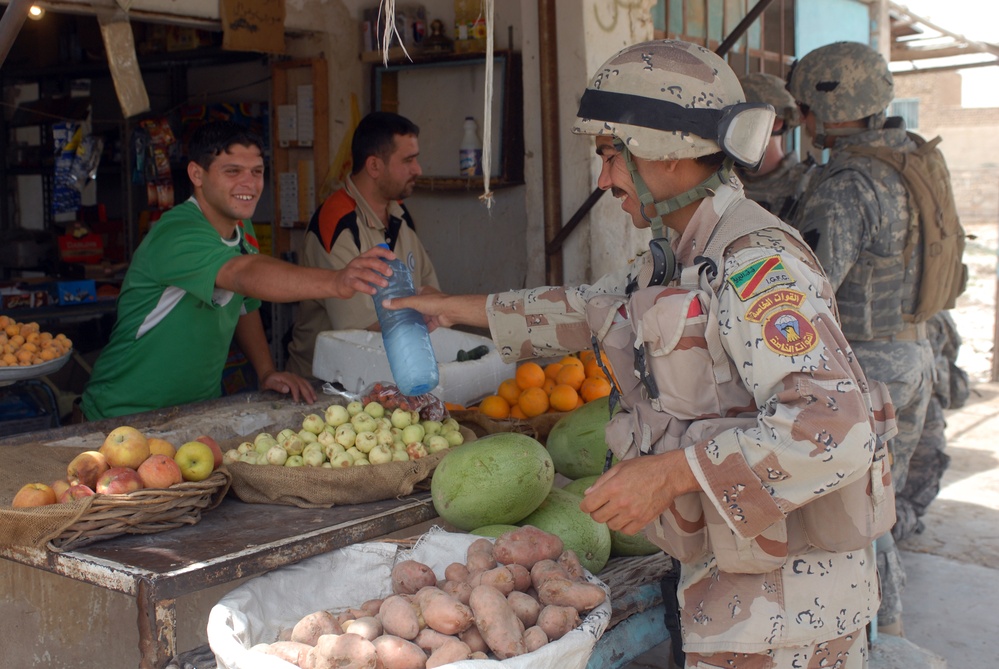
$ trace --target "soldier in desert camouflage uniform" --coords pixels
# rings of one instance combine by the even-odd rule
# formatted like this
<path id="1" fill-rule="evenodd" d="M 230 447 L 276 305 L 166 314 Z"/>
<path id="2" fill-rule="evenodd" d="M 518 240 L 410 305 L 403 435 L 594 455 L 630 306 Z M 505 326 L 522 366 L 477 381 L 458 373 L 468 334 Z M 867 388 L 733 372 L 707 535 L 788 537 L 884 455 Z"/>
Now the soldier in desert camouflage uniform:
<path id="1" fill-rule="evenodd" d="M 891 486 L 884 461 L 875 459 L 878 443 L 867 382 L 838 327 L 834 294 L 814 256 L 795 231 L 746 198 L 732 171 L 734 158 L 748 167 L 761 159 L 774 118 L 769 106 L 745 104 L 741 87 L 728 65 L 707 48 L 667 39 L 627 47 L 601 67 L 582 98 L 574 133 L 594 135 L 602 166 L 598 186 L 612 191 L 637 227 L 651 226 L 655 239 L 668 227 L 680 278 L 668 271 L 661 298 L 681 295 L 680 323 L 650 355 L 676 356 L 677 393 L 665 383 L 657 398 L 629 381 L 635 368 L 616 368 L 628 395 L 648 411 L 649 426 L 669 423 L 690 443 L 669 450 L 654 446 L 647 454 L 617 463 L 589 489 L 580 507 L 611 528 L 632 534 L 642 531 L 663 546 L 672 509 L 692 494 L 710 518 L 699 518 L 700 547 L 684 557 L 679 594 L 687 667 L 753 667 L 781 669 L 826 666 L 854 669 L 866 666 L 865 626 L 878 607 L 877 575 L 870 538 L 845 551 L 817 548 L 806 533 L 808 511 L 835 497 L 838 485 Z M 561 355 L 589 347 L 594 334 L 602 338 L 629 321 L 628 307 L 608 310 L 606 322 L 591 331 L 586 312 L 595 303 L 643 291 L 655 267 L 647 255 L 588 286 L 538 288 L 487 295 L 434 295 L 386 301 L 386 307 L 415 307 L 438 325 L 487 325 L 505 360 Z M 862 524 L 841 506 L 826 510 L 814 541 L 836 543 L 835 533 Z M 732 226 L 747 230 L 713 260 L 702 258 L 717 230 L 724 236 Z M 716 290 L 684 292 L 682 277 L 716 275 Z M 719 357 L 729 379 L 712 374 L 713 360 L 695 360 L 696 352 Z M 727 534 L 726 555 L 715 555 L 712 541 Z M 619 443 L 616 451 L 642 450 L 650 444 Z M 890 492 L 878 498 L 893 510 Z M 702 424 L 709 425 L 702 438 L 693 435 Z"/>
<path id="2" fill-rule="evenodd" d="M 861 43 L 839 42 L 811 51 L 792 67 L 787 86 L 803 111 L 803 123 L 815 146 L 832 150 L 829 162 L 811 180 L 794 224 L 814 249 L 835 291 L 843 330 L 869 378 L 887 383 L 895 407 L 898 433 L 891 442 L 893 483 L 896 491 L 904 488 L 909 462 L 922 433 L 933 380 L 933 355 L 926 337 L 925 324 L 908 324 L 903 315 L 914 313 L 922 267 L 922 240 L 910 240 L 910 201 L 900 173 L 876 159 L 848 152 L 851 145 L 888 146 L 904 152 L 916 149 L 900 118 L 886 118 L 885 110 L 893 98 L 893 78 L 884 59 L 876 51 Z M 901 590 L 904 584 L 904 570 L 891 536 L 879 539 L 879 572 L 882 583 L 882 601 L 878 621 L 885 633 L 901 633 Z M 916 243 L 908 263 L 903 252 L 908 243 Z"/>
<path id="3" fill-rule="evenodd" d="M 763 73 L 752 73 L 739 78 L 748 101 L 770 104 L 777 112 L 770 141 L 760 167 L 756 171 L 737 167 L 737 174 L 744 185 L 746 197 L 753 200 L 784 221 L 791 221 L 807 184 L 806 176 L 815 165 L 811 159 L 801 162 L 796 151 L 786 151 L 785 140 L 789 133 L 800 124 L 800 112 L 791 96 L 786 90 L 784 80 L 774 75 Z"/>
<path id="4" fill-rule="evenodd" d="M 939 492 L 941 479 L 951 459 L 945 452 L 946 443 L 944 410 L 962 408 L 969 395 L 968 377 L 964 370 L 956 365 L 961 339 L 953 319 L 947 311 L 940 311 L 926 322 L 928 338 L 934 353 L 935 379 L 920 440 L 911 459 L 904 489 L 896 493 L 897 522 L 891 530 L 895 541 L 901 541 L 924 530 L 921 518 Z"/>

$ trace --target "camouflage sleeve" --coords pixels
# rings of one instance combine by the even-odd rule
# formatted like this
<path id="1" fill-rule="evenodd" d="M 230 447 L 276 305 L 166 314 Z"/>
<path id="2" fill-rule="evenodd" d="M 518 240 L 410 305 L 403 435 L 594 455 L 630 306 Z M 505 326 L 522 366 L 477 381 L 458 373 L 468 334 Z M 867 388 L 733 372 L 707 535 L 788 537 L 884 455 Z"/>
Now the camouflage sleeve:
<path id="1" fill-rule="evenodd" d="M 743 538 L 752 538 L 809 501 L 865 474 L 872 460 L 874 441 L 860 370 L 824 298 L 829 290 L 821 277 L 787 251 L 753 248 L 741 251 L 726 262 L 726 278 L 720 290 L 717 316 L 722 344 L 754 396 L 759 412 L 755 428 L 727 430 L 686 450 L 687 459 L 705 493 L 733 531 Z"/>
<path id="2" fill-rule="evenodd" d="M 803 203 L 796 225 L 804 238 L 814 250 L 823 267 L 827 277 L 834 290 L 838 289 L 849 271 L 857 261 L 860 253 L 866 244 L 872 229 L 876 227 L 881 216 L 876 194 L 869 182 L 856 170 L 844 170 L 820 183 Z"/>
<path id="3" fill-rule="evenodd" d="M 585 318 L 585 304 L 592 295 L 604 293 L 623 293 L 630 278 L 630 267 L 604 276 L 594 284 L 571 287 L 544 286 L 530 289 L 510 291 L 488 295 L 487 312 L 491 336 L 505 362 L 509 362 L 536 357 L 553 357 L 588 349 L 591 345 L 591 333 Z"/>

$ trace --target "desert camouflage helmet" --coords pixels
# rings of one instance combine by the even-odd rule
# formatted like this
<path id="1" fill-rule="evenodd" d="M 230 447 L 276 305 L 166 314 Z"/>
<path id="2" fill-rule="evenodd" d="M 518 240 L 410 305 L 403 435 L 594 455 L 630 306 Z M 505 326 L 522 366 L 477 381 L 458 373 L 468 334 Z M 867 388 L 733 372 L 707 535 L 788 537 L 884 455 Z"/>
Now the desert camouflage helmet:
<path id="1" fill-rule="evenodd" d="M 752 115 L 742 115 L 740 122 L 732 122 L 740 113 L 758 105 L 746 105 L 743 90 L 735 74 L 723 59 L 705 47 L 677 40 L 657 40 L 629 46 L 615 54 L 598 69 L 581 99 L 573 132 L 577 134 L 614 136 L 635 156 L 649 160 L 689 159 L 724 151 L 739 162 L 752 162 L 761 157 L 772 126 L 772 112 L 757 114 L 753 122 L 746 122 Z M 765 137 L 759 138 L 759 125 L 766 119 Z"/>
<path id="2" fill-rule="evenodd" d="M 756 102 L 769 104 L 775 109 L 777 117 L 784 119 L 784 130 L 789 130 L 800 125 L 801 115 L 794 99 L 787 90 L 785 80 L 769 73 L 751 73 L 740 78 L 740 82 L 744 91 L 747 102 Z"/>
<path id="3" fill-rule="evenodd" d="M 884 58 L 876 51 L 867 45 L 856 42 L 837 42 L 816 49 L 808 53 L 793 66 L 789 77 L 788 90 L 797 102 L 806 104 L 817 119 L 823 123 L 853 121 L 881 115 L 894 97 L 892 75 Z"/>

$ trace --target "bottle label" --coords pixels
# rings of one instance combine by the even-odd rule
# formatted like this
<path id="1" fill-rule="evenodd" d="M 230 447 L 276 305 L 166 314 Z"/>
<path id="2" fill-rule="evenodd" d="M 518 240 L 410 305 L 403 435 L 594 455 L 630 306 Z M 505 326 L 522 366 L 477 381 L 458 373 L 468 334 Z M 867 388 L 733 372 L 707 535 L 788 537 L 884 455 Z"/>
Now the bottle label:
<path id="1" fill-rule="evenodd" d="M 459 172 L 461 176 L 482 176 L 481 159 L 481 149 L 461 149 L 459 153 L 459 160 L 460 168 Z"/>
<path id="2" fill-rule="evenodd" d="M 469 39 L 469 25 L 462 23 L 456 24 L 456 32 L 458 40 L 465 40 Z"/>

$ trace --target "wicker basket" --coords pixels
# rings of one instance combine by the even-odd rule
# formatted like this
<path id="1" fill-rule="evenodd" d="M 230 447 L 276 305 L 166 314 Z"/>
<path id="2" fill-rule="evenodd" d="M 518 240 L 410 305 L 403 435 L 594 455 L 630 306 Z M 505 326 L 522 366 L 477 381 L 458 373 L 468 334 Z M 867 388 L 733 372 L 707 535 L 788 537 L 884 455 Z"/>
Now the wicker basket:
<path id="1" fill-rule="evenodd" d="M 195 524 L 200 520 L 202 512 L 218 505 L 226 495 L 231 483 L 231 476 L 225 469 L 217 469 L 204 481 L 179 483 L 165 489 L 144 489 L 121 495 L 98 495 L 93 497 L 93 502 L 79 518 L 46 543 L 49 549 L 56 552 L 68 551 L 99 541 L 126 534 L 150 534 Z"/>

